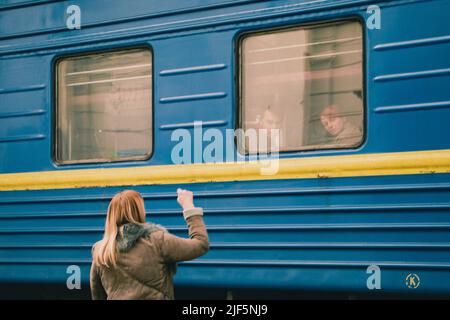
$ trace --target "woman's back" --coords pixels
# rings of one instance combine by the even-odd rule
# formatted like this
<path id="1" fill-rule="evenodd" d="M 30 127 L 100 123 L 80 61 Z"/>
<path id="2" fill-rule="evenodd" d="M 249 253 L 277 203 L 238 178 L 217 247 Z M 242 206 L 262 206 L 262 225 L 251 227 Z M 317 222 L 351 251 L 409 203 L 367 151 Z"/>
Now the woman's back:
<path id="1" fill-rule="evenodd" d="M 173 277 L 176 271 L 176 262 L 196 258 L 206 253 L 209 248 L 208 236 L 203 219 L 203 209 L 191 206 L 184 210 L 183 214 L 189 227 L 189 239 L 180 238 L 169 233 L 163 227 L 150 223 L 125 223 L 119 227 L 114 243 L 116 250 L 115 265 L 106 266 L 100 263 L 93 261 L 90 278 L 92 299 L 159 299 L 166 300 L 174 298 L 173 287 Z"/>

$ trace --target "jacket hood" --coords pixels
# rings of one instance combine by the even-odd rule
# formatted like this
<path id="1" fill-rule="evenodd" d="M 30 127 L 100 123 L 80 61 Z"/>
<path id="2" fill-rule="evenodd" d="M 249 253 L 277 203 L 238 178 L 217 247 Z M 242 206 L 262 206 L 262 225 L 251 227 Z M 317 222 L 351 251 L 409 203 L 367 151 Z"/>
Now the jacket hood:
<path id="1" fill-rule="evenodd" d="M 126 252 L 133 248 L 139 238 L 148 236 L 152 233 L 156 231 L 160 231 L 167 232 L 165 228 L 160 225 L 152 223 L 140 224 L 131 223 L 127 223 L 121 227 L 116 239 L 119 252 Z"/>

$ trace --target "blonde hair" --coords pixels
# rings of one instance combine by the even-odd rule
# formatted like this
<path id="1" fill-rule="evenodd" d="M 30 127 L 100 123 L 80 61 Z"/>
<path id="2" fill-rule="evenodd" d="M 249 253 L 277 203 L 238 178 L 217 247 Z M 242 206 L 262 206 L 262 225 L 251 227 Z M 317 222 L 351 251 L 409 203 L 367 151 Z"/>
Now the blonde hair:
<path id="1" fill-rule="evenodd" d="M 94 263 L 99 266 L 104 266 L 109 268 L 111 266 L 115 267 L 117 262 L 117 256 L 116 239 L 122 225 L 129 223 L 144 224 L 145 222 L 145 213 L 144 200 L 139 192 L 132 190 L 124 190 L 113 197 L 108 207 L 103 239 L 99 241 L 94 245 L 92 254 Z"/>

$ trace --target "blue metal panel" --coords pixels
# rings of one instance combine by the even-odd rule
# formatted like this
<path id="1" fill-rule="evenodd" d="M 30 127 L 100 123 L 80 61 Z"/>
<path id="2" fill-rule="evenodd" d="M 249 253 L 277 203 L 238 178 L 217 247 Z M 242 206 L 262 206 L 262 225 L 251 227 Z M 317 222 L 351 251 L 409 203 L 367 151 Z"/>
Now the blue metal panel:
<path id="1" fill-rule="evenodd" d="M 449 200 L 450 186 L 447 175 L 422 175 L 292 181 L 225 183 L 186 185 L 197 194 L 197 203 L 205 208 L 205 217 L 211 241 L 211 252 L 195 261 L 182 263 L 175 279 L 177 285 L 201 285 L 235 287 L 260 287 L 364 291 L 367 277 L 365 270 L 371 264 L 380 265 L 383 276 L 383 289 L 387 292 L 409 293 L 402 280 L 411 272 L 418 274 L 425 285 L 414 293 L 429 294 L 449 293 L 448 273 L 450 266 L 450 206 Z M 111 188 L 107 190 L 97 189 L 3 192 L 0 202 L 0 261 L 2 281 L 10 280 L 39 282 L 45 273 L 45 281 L 58 283 L 65 279 L 67 266 L 75 264 L 82 266 L 84 282 L 88 280 L 88 267 L 90 263 L 90 249 L 93 242 L 101 238 L 107 205 L 112 195 L 121 188 Z M 175 186 L 135 187 L 144 195 L 149 220 L 167 226 L 170 231 L 179 236 L 187 236 L 187 231 L 176 203 Z M 18 270 L 29 270 L 21 275 Z"/>

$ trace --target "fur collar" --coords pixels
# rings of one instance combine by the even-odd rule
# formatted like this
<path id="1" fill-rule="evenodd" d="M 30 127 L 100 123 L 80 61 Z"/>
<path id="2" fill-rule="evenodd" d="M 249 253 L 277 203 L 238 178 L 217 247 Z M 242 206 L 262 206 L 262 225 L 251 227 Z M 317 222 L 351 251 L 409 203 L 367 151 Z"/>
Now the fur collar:
<path id="1" fill-rule="evenodd" d="M 160 225 L 152 223 L 140 224 L 131 223 L 127 223 L 121 227 L 116 239 L 119 252 L 126 252 L 130 250 L 135 245 L 139 238 L 148 236 L 152 233 L 156 231 L 160 231 L 167 232 L 165 228 Z"/>

